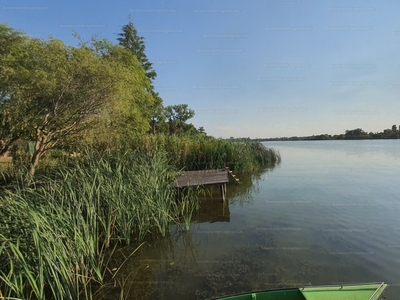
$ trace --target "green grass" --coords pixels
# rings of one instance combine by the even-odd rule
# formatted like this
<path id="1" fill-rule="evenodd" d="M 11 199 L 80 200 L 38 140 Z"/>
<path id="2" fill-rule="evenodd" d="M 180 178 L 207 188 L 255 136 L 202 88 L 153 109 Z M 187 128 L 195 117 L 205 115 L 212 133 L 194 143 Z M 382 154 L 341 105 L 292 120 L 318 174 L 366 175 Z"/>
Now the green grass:
<path id="1" fill-rule="evenodd" d="M 45 175 L 37 176 L 30 186 L 26 187 L 23 180 L 14 184 L 12 189 L 7 189 L 0 197 L 0 291 L 4 297 L 13 297 L 17 299 L 89 299 L 104 283 L 105 278 L 109 278 L 107 258 L 114 247 L 123 244 L 138 244 L 150 236 L 164 236 L 169 232 L 170 224 L 184 220 L 187 226 L 190 221 L 191 214 L 197 205 L 197 199 L 189 195 L 181 196 L 177 202 L 177 191 L 170 185 L 177 173 L 170 165 L 164 151 L 155 148 L 151 151 L 145 152 L 137 150 L 96 152 L 85 153 L 81 158 L 70 161 L 68 166 L 53 169 Z"/>

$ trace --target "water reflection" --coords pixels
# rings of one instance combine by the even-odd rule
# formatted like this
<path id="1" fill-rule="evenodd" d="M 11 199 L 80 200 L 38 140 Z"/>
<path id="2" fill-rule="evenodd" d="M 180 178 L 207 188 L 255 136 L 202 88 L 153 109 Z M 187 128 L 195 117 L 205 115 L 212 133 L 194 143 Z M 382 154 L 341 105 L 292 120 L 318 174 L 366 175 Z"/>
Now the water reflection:
<path id="1" fill-rule="evenodd" d="M 214 243 L 216 238 L 220 243 L 225 243 L 218 237 L 222 234 L 227 238 L 227 232 L 235 234 L 235 231 L 227 231 L 209 230 L 204 230 L 208 227 L 199 228 L 202 223 L 231 223 L 230 205 L 243 206 L 253 202 L 253 196 L 259 193 L 260 183 L 263 179 L 263 174 L 273 169 L 269 168 L 261 172 L 250 174 L 237 174 L 241 184 L 230 183 L 227 189 L 227 200 L 223 201 L 218 187 L 203 189 L 200 195 L 200 207 L 191 220 L 190 230 L 186 230 L 181 226 L 172 226 L 170 235 L 164 238 L 149 241 L 127 260 L 120 275 L 123 280 L 125 289 L 129 294 L 129 299 L 204 299 L 223 294 L 234 285 L 241 291 L 254 287 L 261 282 L 254 279 L 259 275 L 256 269 L 260 271 L 264 263 L 258 259 L 266 250 L 262 247 L 274 245 L 274 239 L 259 238 L 254 246 L 233 246 L 234 254 L 221 254 L 221 245 L 217 244 L 214 252 L 209 245 Z M 271 285 L 279 276 L 274 273 L 283 271 L 271 269 L 269 273 L 269 279 L 264 283 Z M 127 248 L 121 256 L 126 258 L 132 249 Z M 248 235 L 243 231 L 239 231 L 244 236 Z M 257 236 L 264 234 L 259 232 Z"/>
<path id="2" fill-rule="evenodd" d="M 229 199 L 227 197 L 226 201 L 222 201 L 222 197 L 212 197 L 208 198 L 204 198 L 200 199 L 200 206 L 198 211 L 193 215 L 192 220 L 193 223 L 205 223 L 210 222 L 208 223 L 223 222 L 230 222 Z"/>
<path id="3" fill-rule="evenodd" d="M 251 173 L 241 173 L 235 175 L 240 179 L 239 184 L 231 182 L 227 188 L 226 200 L 224 202 L 220 193 L 219 187 L 208 187 L 202 190 L 199 195 L 200 199 L 200 206 L 198 211 L 193 214 L 192 221 L 194 223 L 205 223 L 226 222 L 230 222 L 230 213 L 229 206 L 230 204 L 237 205 L 242 205 L 252 203 L 254 195 L 259 194 L 260 182 L 264 179 L 263 175 L 268 172 L 273 171 L 274 165 L 262 171 Z"/>
<path id="4" fill-rule="evenodd" d="M 140 248 L 135 255 L 128 259 L 118 277 L 123 283 L 125 294 L 128 293 L 128 299 L 171 299 L 184 292 L 182 288 L 187 289 L 188 287 L 182 285 L 181 282 L 187 282 L 189 276 L 194 277 L 192 270 L 199 269 L 199 258 L 201 250 L 200 240 L 193 238 L 192 234 L 188 231 L 181 230 L 180 227 L 174 226 L 169 236 L 163 238 L 150 241 Z M 126 247 L 121 255 L 124 256 L 133 248 Z"/>
<path id="5" fill-rule="evenodd" d="M 193 218 L 188 231 L 184 231 L 173 225 L 170 236 L 150 241 L 125 263 L 120 279 L 130 291 L 127 299 L 203 299 L 252 290 L 294 286 L 385 281 L 389 283 L 387 299 L 397 299 L 396 293 L 400 293 L 398 269 L 400 265 L 398 254 L 400 234 L 400 213 L 398 181 L 400 164 L 391 154 L 399 150 L 400 144 L 383 142 L 374 146 L 383 149 L 376 155 L 361 143 L 333 144 L 327 143 L 281 143 L 282 165 L 271 172 L 250 175 L 238 174 L 241 185 L 230 184 L 227 189 L 228 203 L 223 203 L 218 189 L 203 191 L 201 208 Z M 348 154 L 354 149 L 364 149 L 361 156 Z M 128 257 L 132 249 L 125 252 L 123 257 Z"/>
<path id="6" fill-rule="evenodd" d="M 198 239 L 195 230 L 191 232 L 183 231 L 176 227 L 170 237 L 158 240 L 146 245 L 124 268 L 131 272 L 124 274 L 125 285 L 130 290 L 129 299 L 206 299 L 228 294 L 261 289 L 268 289 L 309 285 L 308 279 L 312 278 L 316 281 L 329 269 L 326 265 L 314 263 L 305 257 L 301 258 L 305 251 L 298 247 L 283 247 L 278 241 L 276 232 L 259 230 L 253 233 L 252 242 L 246 245 L 240 243 L 232 248 L 230 252 L 222 253 L 218 251 L 210 252 L 207 239 Z M 266 224 L 269 228 L 273 228 L 273 222 Z M 297 268 L 293 272 L 293 266 Z"/>
<path id="7" fill-rule="evenodd" d="M 233 186 L 229 189 L 228 194 L 229 199 L 231 204 L 237 204 L 242 205 L 246 203 L 251 203 L 253 200 L 253 196 L 259 193 L 260 186 L 260 182 L 262 179 L 262 175 L 269 171 L 270 171 L 274 168 L 270 168 L 265 170 L 261 172 L 256 172 L 251 174 L 245 173 L 238 175 L 238 178 L 240 178 L 240 184 Z"/>

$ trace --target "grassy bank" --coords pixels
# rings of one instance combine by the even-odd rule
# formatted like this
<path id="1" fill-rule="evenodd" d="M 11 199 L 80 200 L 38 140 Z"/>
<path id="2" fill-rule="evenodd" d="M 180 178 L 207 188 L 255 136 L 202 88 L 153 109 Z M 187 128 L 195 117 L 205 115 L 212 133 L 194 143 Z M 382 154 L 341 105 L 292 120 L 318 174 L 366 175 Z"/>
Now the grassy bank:
<path id="1" fill-rule="evenodd" d="M 179 169 L 191 170 L 210 169 L 214 169 L 227 167 L 237 172 L 248 172 L 257 171 L 280 162 L 281 158 L 279 153 L 273 149 L 264 147 L 261 143 L 248 140 L 225 140 L 201 135 L 180 137 L 175 135 L 151 135 L 138 138 L 134 143 L 134 147 L 142 147 L 148 151 L 156 147 L 161 148 L 165 150 L 171 163 Z"/>
<path id="2" fill-rule="evenodd" d="M 0 197 L 0 291 L 3 297 L 13 297 L 17 299 L 87 299 L 97 292 L 94 287 L 100 288 L 106 276 L 112 277 L 112 272 L 108 271 L 107 255 L 115 245 L 134 243 L 138 244 L 150 235 L 164 236 L 168 233 L 170 224 L 183 218 L 188 222 L 197 202 L 186 196 L 177 201 L 177 191 L 170 187 L 176 172 L 168 163 L 165 152 L 158 149 L 146 153 L 131 150 L 123 152 L 86 153 L 82 158 L 72 160 L 68 166 L 53 169 L 50 176 L 37 176 L 32 186 L 26 188 L 22 182 L 5 191 Z"/>
<path id="3" fill-rule="evenodd" d="M 104 292 L 104 282 L 115 280 L 113 284 L 122 287 L 124 283 L 116 281 L 118 269 L 108 265 L 114 248 L 126 244 L 138 245 L 149 237 L 168 235 L 171 223 L 179 223 L 184 231 L 188 229 L 192 214 L 198 205 L 197 198 L 190 194 L 181 195 L 171 185 L 180 170 L 210 169 L 228 167 L 238 172 L 261 170 L 280 161 L 280 155 L 272 149 L 265 148 L 262 144 L 249 141 L 230 141 L 203 136 L 185 137 L 167 135 L 140 136 L 129 145 L 109 147 L 115 150 L 99 150 L 81 151 L 79 157 L 69 158 L 68 152 L 59 150 L 48 156 L 34 178 L 27 178 L 22 163 L 16 163 L 11 173 L 2 175 L 3 181 L 11 185 L 1 188 L 0 205 L 0 297 L 19 299 L 98 299 Z"/>

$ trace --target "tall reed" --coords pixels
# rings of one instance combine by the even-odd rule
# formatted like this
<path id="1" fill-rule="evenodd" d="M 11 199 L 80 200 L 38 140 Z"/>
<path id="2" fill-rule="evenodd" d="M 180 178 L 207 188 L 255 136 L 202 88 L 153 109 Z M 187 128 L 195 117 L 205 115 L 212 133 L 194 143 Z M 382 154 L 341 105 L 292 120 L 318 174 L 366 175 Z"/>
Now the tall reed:
<path id="1" fill-rule="evenodd" d="M 133 147 L 142 148 L 149 150 L 155 147 L 163 148 L 167 153 L 169 160 L 179 169 L 191 170 L 208 169 L 215 169 L 229 167 L 233 170 L 239 172 L 250 172 L 263 169 L 280 162 L 280 153 L 271 148 L 267 148 L 258 142 L 247 140 L 225 140 L 201 135 L 189 136 L 161 135 L 151 135 L 138 137 Z"/>
<path id="2" fill-rule="evenodd" d="M 170 165 L 164 151 L 154 148 L 150 151 L 130 150 L 123 151 L 87 152 L 81 158 L 73 160 L 67 167 L 61 167 L 53 170 L 50 177 L 38 176 L 34 184 L 27 188 L 24 184 L 17 184 L 0 196 L 0 291 L 4 297 L 13 297 L 19 299 L 91 299 L 94 292 L 92 288 L 101 286 L 107 273 L 107 249 L 122 243 L 140 243 L 148 234 L 166 236 L 172 222 L 178 222 L 183 214 L 190 218 L 189 214 L 196 205 L 196 199 L 185 198 L 177 202 L 177 192 L 171 184 L 177 173 Z"/>
<path id="3" fill-rule="evenodd" d="M 179 170 L 211 169 L 229 167 L 236 171 L 252 171 L 262 169 L 280 161 L 279 153 L 266 148 L 261 144 L 249 141 L 231 141 L 202 136 L 186 137 L 163 135 L 138 137 L 126 150 L 87 151 L 77 158 L 67 161 L 65 166 L 53 166 L 41 175 L 26 180 L 22 174 L 17 172 L 10 177 L 16 179 L 13 185 L 3 189 L 0 198 L 0 297 L 11 299 L 91 299 L 100 294 L 99 290 L 108 274 L 108 258 L 113 247 L 122 243 L 138 244 L 148 236 L 166 236 L 172 223 L 184 221 L 185 229 L 189 229 L 191 215 L 199 205 L 193 193 L 178 195 L 172 184 Z M 3 176 L 9 184 L 9 177 Z"/>

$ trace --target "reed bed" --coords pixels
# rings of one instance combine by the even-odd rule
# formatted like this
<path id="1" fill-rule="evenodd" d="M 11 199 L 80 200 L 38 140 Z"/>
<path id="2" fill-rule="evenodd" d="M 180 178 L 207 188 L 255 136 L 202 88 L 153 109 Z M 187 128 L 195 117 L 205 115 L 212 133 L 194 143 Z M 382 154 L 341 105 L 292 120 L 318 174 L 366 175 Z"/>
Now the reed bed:
<path id="1" fill-rule="evenodd" d="M 205 136 L 186 136 L 155 135 L 138 137 L 127 146 L 116 145 L 114 150 L 93 150 L 81 151 L 81 157 L 60 160 L 38 171 L 34 178 L 28 178 L 22 164 L 0 175 L 3 185 L 0 196 L 0 299 L 98 299 L 110 282 L 114 281 L 112 285 L 123 286 L 114 269 L 109 266 L 114 250 L 125 244 L 138 245 L 150 236 L 167 236 L 171 224 L 179 224 L 182 231 L 189 230 L 192 214 L 200 205 L 193 189 L 182 191 L 172 188 L 172 183 L 181 170 L 214 169 L 228 167 L 237 172 L 248 172 L 264 169 L 280 162 L 280 155 L 273 149 L 268 149 L 259 143 L 246 140 L 235 141 L 218 139 Z"/>
<path id="2" fill-rule="evenodd" d="M 227 167 L 236 172 L 249 172 L 258 171 L 274 165 L 280 162 L 281 158 L 279 152 L 271 148 L 267 148 L 259 142 L 248 140 L 230 140 L 218 139 L 201 135 L 189 136 L 161 135 L 150 135 L 140 137 L 135 141 L 134 148 L 143 148 L 148 151 L 156 147 L 161 148 L 165 150 L 171 163 L 179 169 L 192 170 L 211 169 L 215 169 Z"/>
<path id="3" fill-rule="evenodd" d="M 132 244 L 137 245 L 149 236 L 164 236 L 168 233 L 171 223 L 184 219 L 187 226 L 192 212 L 197 206 L 197 199 L 188 194 L 179 197 L 177 202 L 177 191 L 170 185 L 177 173 L 170 165 L 165 151 L 157 148 L 144 152 L 139 150 L 92 152 L 87 152 L 80 158 L 71 161 L 68 166 L 56 168 L 47 176 L 37 176 L 30 186 L 26 188 L 26 181 L 21 180 L 10 189 L 5 190 L 0 197 L 0 299 L 71 299 L 92 299 L 94 294 L 98 295 L 106 277 L 115 279 L 108 267 L 108 259 L 116 246 L 123 244 Z"/>

